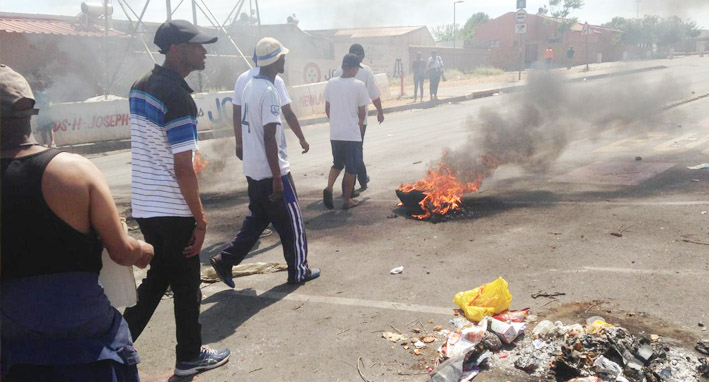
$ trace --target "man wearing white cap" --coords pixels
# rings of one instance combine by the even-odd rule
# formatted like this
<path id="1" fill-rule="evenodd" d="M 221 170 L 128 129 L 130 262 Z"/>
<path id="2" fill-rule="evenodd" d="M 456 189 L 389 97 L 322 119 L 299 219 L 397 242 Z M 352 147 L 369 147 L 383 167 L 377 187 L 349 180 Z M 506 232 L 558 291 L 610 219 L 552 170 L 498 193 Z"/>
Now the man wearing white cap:
<path id="1" fill-rule="evenodd" d="M 285 137 L 281 120 L 281 109 L 282 103 L 274 84 L 277 75 L 284 72 L 285 56 L 289 51 L 277 39 L 266 37 L 259 41 L 256 48 L 257 64 L 260 69 L 259 75 L 251 79 L 245 87 L 241 98 L 242 102 L 240 126 L 243 145 L 243 170 L 248 182 L 249 214 L 245 219 L 242 228 L 229 246 L 210 260 L 219 278 L 231 288 L 235 287 L 232 277 L 232 267 L 242 261 L 253 247 L 263 231 L 271 222 L 280 236 L 285 259 L 288 265 L 288 284 L 299 284 L 316 278 L 321 274 L 319 269 L 309 269 L 307 259 L 307 241 L 303 222 L 295 188 L 290 171 Z"/>
<path id="2" fill-rule="evenodd" d="M 235 140 L 235 154 L 241 161 L 243 158 L 243 146 L 241 126 L 242 98 L 243 91 L 249 81 L 254 77 L 260 75 L 260 68 L 258 65 L 240 74 L 236 82 L 232 99 L 233 109 L 233 125 Z M 291 102 L 284 80 L 277 74 L 273 83 L 278 93 L 281 105 L 281 109 L 283 116 L 291 129 L 298 139 L 304 154 L 309 151 L 309 145 L 303 133 L 297 117 L 293 111 L 291 106 Z M 265 229 L 261 237 L 269 236 L 273 233 L 270 229 Z M 257 57 L 254 51 L 253 61 L 257 65 Z"/>

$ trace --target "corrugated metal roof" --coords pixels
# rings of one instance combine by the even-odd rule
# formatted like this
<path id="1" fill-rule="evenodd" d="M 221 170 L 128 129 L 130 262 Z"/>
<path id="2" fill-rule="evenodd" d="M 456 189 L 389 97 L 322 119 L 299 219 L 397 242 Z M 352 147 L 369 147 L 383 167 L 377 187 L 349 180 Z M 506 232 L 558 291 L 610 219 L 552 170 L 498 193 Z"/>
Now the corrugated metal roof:
<path id="1" fill-rule="evenodd" d="M 366 28 L 342 29 L 308 31 L 308 32 L 319 35 L 340 36 L 344 36 L 352 38 L 383 37 L 391 37 L 404 35 L 426 27 L 422 26 L 406 26 L 404 27 L 388 27 Z"/>
<path id="2" fill-rule="evenodd" d="M 0 16 L 0 30 L 9 33 L 34 34 L 44 34 L 65 35 L 89 37 L 104 37 L 103 25 L 89 25 L 88 30 L 84 24 L 77 22 L 44 18 L 19 18 Z M 116 30 L 110 29 L 108 33 L 109 37 L 122 37 L 127 35 Z"/>

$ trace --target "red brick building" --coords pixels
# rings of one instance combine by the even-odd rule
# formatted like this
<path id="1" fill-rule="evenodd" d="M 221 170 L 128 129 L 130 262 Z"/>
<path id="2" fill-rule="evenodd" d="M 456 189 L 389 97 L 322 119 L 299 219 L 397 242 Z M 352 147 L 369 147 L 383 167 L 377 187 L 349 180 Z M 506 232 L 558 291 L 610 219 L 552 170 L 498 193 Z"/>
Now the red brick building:
<path id="1" fill-rule="evenodd" d="M 601 61 L 616 61 L 622 58 L 622 47 L 615 44 L 616 36 L 621 32 L 597 26 L 589 26 L 589 34 L 583 34 L 583 24 L 572 25 L 570 29 L 563 32 L 559 30 L 560 20 L 541 15 L 531 14 L 527 15 L 526 21 L 522 23 L 516 21 L 516 12 L 510 12 L 479 26 L 475 30 L 474 45 L 480 47 L 487 47 L 490 51 L 490 59 L 493 65 L 510 70 L 518 69 L 523 57 L 526 68 L 544 59 L 544 51 L 548 48 L 552 48 L 554 52 L 553 65 L 558 66 L 566 66 L 566 51 L 573 45 L 575 52 L 572 65 L 579 65 L 586 62 L 586 40 L 588 36 L 588 59 L 590 63 Z M 526 24 L 526 34 L 515 34 L 515 24 Z"/>

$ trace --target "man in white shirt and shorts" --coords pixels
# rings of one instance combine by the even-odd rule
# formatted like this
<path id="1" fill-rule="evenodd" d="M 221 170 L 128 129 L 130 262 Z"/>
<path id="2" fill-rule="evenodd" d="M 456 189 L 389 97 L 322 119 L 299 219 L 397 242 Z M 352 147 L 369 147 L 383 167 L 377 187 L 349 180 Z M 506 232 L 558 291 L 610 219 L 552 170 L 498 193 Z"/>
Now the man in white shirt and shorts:
<path id="1" fill-rule="evenodd" d="M 280 236 L 285 259 L 288 265 L 288 284 L 297 284 L 317 278 L 320 274 L 320 269 L 309 269 L 307 259 L 307 241 L 302 217 L 294 184 L 290 172 L 286 142 L 281 119 L 282 102 L 274 85 L 277 74 L 284 72 L 285 57 L 289 50 L 274 38 L 266 37 L 259 41 L 256 48 L 257 62 L 261 72 L 247 83 L 242 94 L 241 126 L 243 170 L 248 182 L 249 214 L 245 219 L 242 228 L 229 246 L 209 261 L 220 279 L 231 288 L 235 287 L 232 277 L 232 266 L 240 263 L 253 247 L 263 231 L 271 222 Z"/>
<path id="2" fill-rule="evenodd" d="M 341 76 L 330 79 L 324 91 L 323 96 L 326 102 L 326 113 L 330 121 L 330 135 L 333 158 L 333 163 L 328 178 L 328 185 L 323 191 L 323 199 L 325 206 L 329 209 L 334 208 L 332 195 L 334 184 L 343 168 L 345 169 L 343 194 L 344 200 L 342 208 L 347 209 L 358 206 L 358 201 L 352 199 L 355 178 L 360 167 L 362 159 L 362 138 L 367 104 L 371 102 L 365 84 L 354 77 L 360 68 L 360 59 L 354 54 L 347 54 L 343 59 Z"/>
<path id="3" fill-rule="evenodd" d="M 384 120 L 384 115 L 380 97 L 381 92 L 376 82 L 372 69 L 368 66 L 362 63 L 365 57 L 364 49 L 361 44 L 355 43 L 350 46 L 349 53 L 354 54 L 359 58 L 360 62 L 359 69 L 354 77 L 363 82 L 367 90 L 371 102 L 377 110 L 377 121 L 381 124 Z M 362 160 L 357 172 L 356 180 L 360 182 L 360 191 L 367 190 L 369 179 L 363 157 L 363 147 L 362 149 Z M 368 123 L 368 116 L 369 110 L 368 105 L 364 108 L 366 112 L 362 130 L 361 131 L 362 141 L 362 146 Z M 338 69 L 334 74 L 334 78 L 342 75 L 342 70 Z M 355 197 L 359 194 L 356 190 L 352 192 Z M 344 193 L 344 180 L 343 182 L 343 195 Z"/>

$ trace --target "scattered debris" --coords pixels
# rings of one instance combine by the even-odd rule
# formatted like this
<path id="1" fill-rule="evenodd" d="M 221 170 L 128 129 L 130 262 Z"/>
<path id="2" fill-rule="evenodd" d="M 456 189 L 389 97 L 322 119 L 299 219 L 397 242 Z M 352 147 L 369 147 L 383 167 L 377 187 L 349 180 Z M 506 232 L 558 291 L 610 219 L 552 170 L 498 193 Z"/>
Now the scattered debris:
<path id="1" fill-rule="evenodd" d="M 696 179 L 691 179 L 691 182 L 700 182 L 700 180 L 695 178 Z"/>
<path id="2" fill-rule="evenodd" d="M 501 314 L 492 317 L 498 320 L 508 322 L 506 321 L 519 322 L 524 322 L 528 314 L 530 308 L 526 308 L 521 310 L 515 311 L 507 311 Z"/>
<path id="3" fill-rule="evenodd" d="M 554 298 L 560 296 L 564 296 L 567 294 L 563 292 L 550 292 L 548 293 L 540 291 L 531 295 L 531 298 L 536 299 L 542 297 L 550 298 Z"/>
<path id="4" fill-rule="evenodd" d="M 641 161 L 642 159 L 642 157 L 640 156 L 636 156 L 635 159 L 637 161 Z"/>
<path id="5" fill-rule="evenodd" d="M 442 330 L 444 328 L 440 325 L 436 325 L 433 329 L 434 332 L 437 332 Z"/>
<path id="6" fill-rule="evenodd" d="M 364 365 L 364 362 L 363 362 L 361 357 L 359 357 L 357 363 L 357 370 L 362 380 L 366 382 L 374 382 L 368 379 L 364 376 L 360 367 L 360 363 L 361 364 L 363 369 Z"/>
<path id="7" fill-rule="evenodd" d="M 399 217 L 399 215 L 395 213 L 393 213 L 389 215 L 386 217 L 389 219 L 394 219 Z"/>
<path id="8" fill-rule="evenodd" d="M 390 274 L 399 274 L 403 273 L 404 268 L 403 266 L 399 266 L 399 267 L 394 268 L 390 270 Z"/>
<path id="9" fill-rule="evenodd" d="M 709 355 L 709 340 L 704 340 L 700 341 L 696 344 L 695 349 L 702 354 L 707 355 Z"/>
<path id="10" fill-rule="evenodd" d="M 681 240 L 684 242 L 701 245 L 709 245 L 709 242 L 707 242 L 699 241 L 688 238 L 685 238 Z"/>
<path id="11" fill-rule="evenodd" d="M 268 263 L 260 262 L 254 263 L 240 264 L 232 268 L 232 277 L 242 277 L 257 274 L 265 274 L 279 272 L 287 270 L 287 263 L 270 262 Z M 210 267 L 203 270 L 201 276 L 201 281 L 207 283 L 215 283 L 219 280 L 213 268 Z"/>
<path id="12" fill-rule="evenodd" d="M 627 232 L 633 226 L 627 226 L 621 225 L 616 232 L 611 232 L 610 234 L 613 236 L 619 237 L 623 237 L 623 233 Z"/>
<path id="13" fill-rule="evenodd" d="M 398 343 L 399 342 L 404 342 L 408 341 L 408 337 L 405 336 L 401 334 L 392 332 L 382 332 L 382 337 L 387 339 L 392 342 Z"/>

